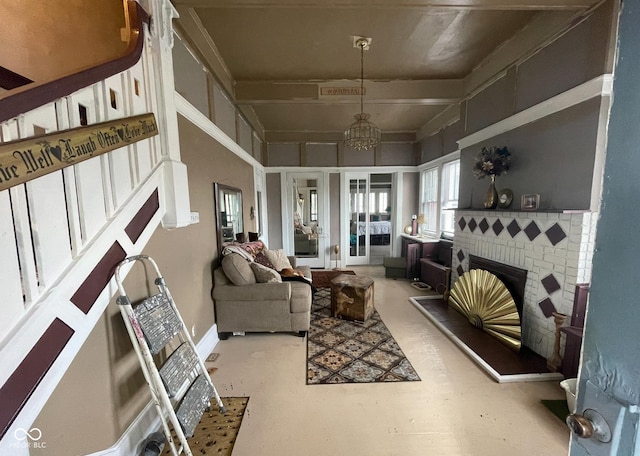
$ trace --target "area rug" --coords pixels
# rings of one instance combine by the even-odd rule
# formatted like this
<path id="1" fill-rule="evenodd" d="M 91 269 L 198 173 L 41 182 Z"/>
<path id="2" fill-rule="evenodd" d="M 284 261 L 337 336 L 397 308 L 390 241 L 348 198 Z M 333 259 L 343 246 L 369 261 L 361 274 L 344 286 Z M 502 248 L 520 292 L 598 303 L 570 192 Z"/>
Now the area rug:
<path id="1" fill-rule="evenodd" d="M 373 315 L 364 323 L 338 319 L 331 316 L 330 288 L 319 288 L 315 295 L 312 306 L 311 321 L 307 343 L 307 384 L 373 383 L 380 382 L 421 381 L 419 377 L 375 309 Z"/>
<path id="2" fill-rule="evenodd" d="M 331 280 L 341 274 L 346 274 L 355 275 L 355 272 L 351 270 L 312 270 L 312 281 L 313 285 L 317 288 L 329 288 L 331 285 Z"/>
<path id="3" fill-rule="evenodd" d="M 199 424 L 196 428 L 194 436 L 188 440 L 189 447 L 194 455 L 205 455 L 230 456 L 232 452 L 249 399 L 248 397 L 227 397 L 221 398 L 227 410 L 226 414 L 221 414 L 215 404 L 209 412 L 205 412 Z M 172 454 L 171 449 L 169 445 L 165 445 L 162 455 L 168 455 Z M 179 440 L 176 439 L 176 444 L 179 445 Z"/>

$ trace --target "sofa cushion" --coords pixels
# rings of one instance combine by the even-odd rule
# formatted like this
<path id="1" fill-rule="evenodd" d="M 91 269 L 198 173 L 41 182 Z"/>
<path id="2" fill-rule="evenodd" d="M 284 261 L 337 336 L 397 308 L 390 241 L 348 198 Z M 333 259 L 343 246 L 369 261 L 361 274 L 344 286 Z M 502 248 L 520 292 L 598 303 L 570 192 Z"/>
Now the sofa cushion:
<path id="1" fill-rule="evenodd" d="M 222 262 L 222 267 L 225 274 L 230 281 L 235 285 L 245 285 L 257 283 L 255 275 L 248 261 L 242 256 L 236 253 L 232 253 L 223 257 Z"/>
<path id="2" fill-rule="evenodd" d="M 249 264 L 254 273 L 256 279 L 258 283 L 281 282 L 283 281 L 279 273 L 273 269 L 262 265 L 256 262 L 254 262 Z"/>
<path id="3" fill-rule="evenodd" d="M 271 250 L 265 249 L 264 253 L 268 259 L 274 266 L 277 271 L 288 268 L 293 268 L 283 249 Z"/>

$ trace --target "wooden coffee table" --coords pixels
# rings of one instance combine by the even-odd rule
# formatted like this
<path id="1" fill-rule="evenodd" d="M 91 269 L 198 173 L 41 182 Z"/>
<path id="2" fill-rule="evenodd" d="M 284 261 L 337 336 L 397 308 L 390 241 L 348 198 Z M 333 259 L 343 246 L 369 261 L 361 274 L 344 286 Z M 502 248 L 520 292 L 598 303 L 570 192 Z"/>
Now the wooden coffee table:
<path id="1" fill-rule="evenodd" d="M 374 280 L 369 277 L 346 274 L 341 274 L 331 280 L 331 312 L 333 317 L 340 318 L 347 320 L 365 321 L 372 315 L 374 308 Z"/>

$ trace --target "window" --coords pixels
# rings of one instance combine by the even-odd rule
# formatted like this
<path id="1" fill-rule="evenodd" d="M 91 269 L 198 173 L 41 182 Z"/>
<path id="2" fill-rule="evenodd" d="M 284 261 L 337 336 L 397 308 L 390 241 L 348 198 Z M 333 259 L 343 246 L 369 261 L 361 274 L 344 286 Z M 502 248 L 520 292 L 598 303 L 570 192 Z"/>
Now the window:
<path id="1" fill-rule="evenodd" d="M 310 190 L 310 220 L 313 221 L 318 221 L 318 199 L 317 190 Z"/>
<path id="2" fill-rule="evenodd" d="M 455 211 L 450 209 L 457 208 L 458 203 L 460 163 L 459 159 L 444 161 L 422 171 L 421 178 L 420 213 L 425 215 L 425 224 L 420 228 L 421 232 L 435 236 L 442 234 L 450 236 L 454 236 L 455 226 Z"/>
<path id="3" fill-rule="evenodd" d="M 442 233 L 453 237 L 455 229 L 455 211 L 451 210 L 458 207 L 459 185 L 460 163 L 459 159 L 444 164 L 442 168 L 442 192 L 441 219 L 440 228 Z"/>
<path id="4" fill-rule="evenodd" d="M 425 218 L 425 227 L 422 228 L 429 233 L 435 235 L 437 230 L 438 202 L 438 168 L 434 167 L 426 170 L 422 172 L 421 181 L 422 194 L 420 199 L 421 201 L 420 213 L 424 214 Z"/>

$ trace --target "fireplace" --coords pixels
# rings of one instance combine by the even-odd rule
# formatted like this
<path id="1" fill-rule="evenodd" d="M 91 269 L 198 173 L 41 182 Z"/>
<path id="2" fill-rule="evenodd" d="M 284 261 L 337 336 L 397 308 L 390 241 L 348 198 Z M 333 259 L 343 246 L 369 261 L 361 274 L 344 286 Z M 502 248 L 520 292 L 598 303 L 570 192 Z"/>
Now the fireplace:
<path id="1" fill-rule="evenodd" d="M 547 359 L 554 357 L 556 329 L 552 312 L 570 315 L 572 311 L 576 284 L 590 282 L 595 233 L 599 213 L 586 211 L 549 212 L 537 211 L 491 211 L 458 209 L 456 213 L 456 224 L 453 251 L 451 280 L 454 284 L 463 273 L 473 268 L 488 270 L 502 280 L 512 295 L 521 317 L 522 326 L 522 344 Z M 508 267 L 495 267 L 486 264 L 486 259 Z M 516 273 L 520 267 L 526 275 Z"/>
<path id="2" fill-rule="evenodd" d="M 525 287 L 527 275 L 527 271 L 523 269 L 511 266 L 495 261 L 470 254 L 469 257 L 469 270 L 474 269 L 480 269 L 488 271 L 498 277 L 504 284 L 511 294 L 514 301 L 522 323 Z"/>

